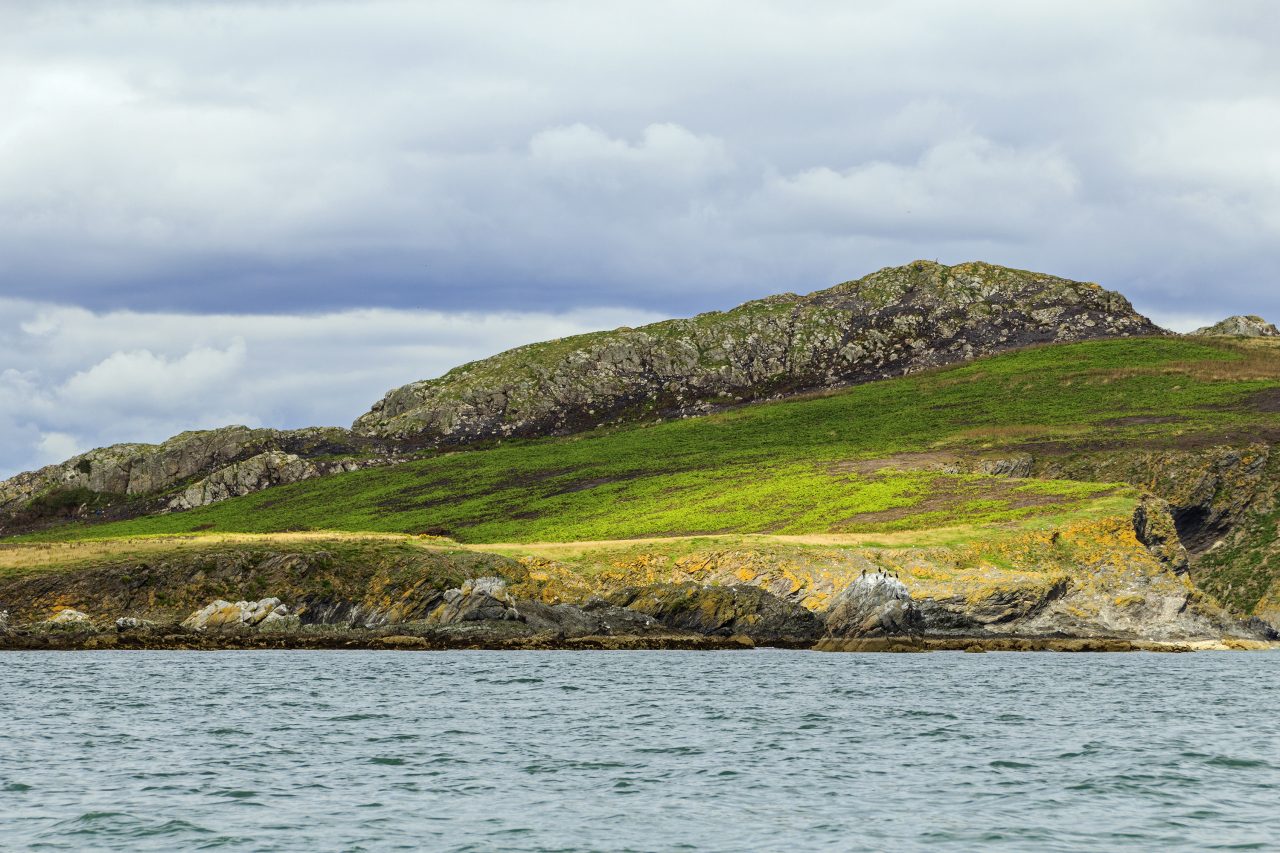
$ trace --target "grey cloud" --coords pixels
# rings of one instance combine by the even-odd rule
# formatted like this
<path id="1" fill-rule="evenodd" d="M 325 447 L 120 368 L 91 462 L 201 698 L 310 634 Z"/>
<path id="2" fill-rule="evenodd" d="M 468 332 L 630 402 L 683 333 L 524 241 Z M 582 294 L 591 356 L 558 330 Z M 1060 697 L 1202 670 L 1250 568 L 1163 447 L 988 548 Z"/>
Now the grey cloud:
<path id="1" fill-rule="evenodd" d="M 252 426 L 292 427 L 349 423 L 391 387 L 443 373 L 451 367 L 519 344 L 592 330 L 648 322 L 657 317 L 633 310 L 599 309 L 561 313 L 449 313 L 403 310 L 363 309 L 313 315 L 245 315 L 147 314 L 125 311 L 94 313 L 82 308 L 0 299 L 0 452 L 0 477 L 61 459 L 92 447 L 124 441 L 157 441 L 184 430 L 242 423 Z"/>
<path id="2" fill-rule="evenodd" d="M 1280 129 L 1280 21 L 1267 3 L 1135 2 L 1098 7 L 1074 2 L 636 3 L 421 3 L 76 2 L 4 5 L 0 19 L 0 294 L 111 309 L 284 313 L 368 306 L 565 311 L 577 306 L 626 304 L 668 315 L 718 307 L 779 290 L 809 290 L 915 257 L 989 260 L 1100 281 L 1157 310 L 1209 316 L 1246 311 L 1280 314 L 1280 170 L 1274 142 Z"/>

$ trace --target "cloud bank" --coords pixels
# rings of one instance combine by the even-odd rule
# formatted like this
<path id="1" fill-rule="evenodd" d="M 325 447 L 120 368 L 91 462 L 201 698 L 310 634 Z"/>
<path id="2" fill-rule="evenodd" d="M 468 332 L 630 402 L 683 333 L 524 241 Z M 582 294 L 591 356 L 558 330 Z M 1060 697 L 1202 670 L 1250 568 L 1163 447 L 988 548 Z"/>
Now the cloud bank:
<path id="1" fill-rule="evenodd" d="M 814 2 L 601 3 L 577 2 L 79 2 L 49 1 L 0 9 L 0 294 L 95 308 L 230 313 L 285 313 L 376 306 L 441 310 L 565 311 L 586 306 L 630 305 L 667 314 L 704 309 L 782 290 L 808 290 L 917 257 L 988 260 L 1100 282 L 1173 313 L 1280 312 L 1280 18 L 1264 0 L 1217 4 L 1156 0 L 1094 5 L 1071 2 Z"/>

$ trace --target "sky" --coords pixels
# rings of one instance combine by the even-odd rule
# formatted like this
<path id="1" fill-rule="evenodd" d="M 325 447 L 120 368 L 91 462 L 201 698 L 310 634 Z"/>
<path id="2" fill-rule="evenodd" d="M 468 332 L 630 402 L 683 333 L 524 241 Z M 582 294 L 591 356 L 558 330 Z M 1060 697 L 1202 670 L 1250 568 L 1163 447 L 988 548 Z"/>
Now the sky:
<path id="1" fill-rule="evenodd" d="M 390 388 L 531 340 L 724 308 L 778 291 L 808 292 L 914 259 L 982 260 L 1095 282 L 1122 292 L 1154 320 L 1181 332 L 1240 312 L 1280 319 L 1280 18 L 1267 0 L 1181 0 L 725 2 L 381 2 L 156 2 L 0 0 L 0 478 L 114 441 L 157 441 L 184 429 L 240 423 L 256 426 L 346 425 Z"/>

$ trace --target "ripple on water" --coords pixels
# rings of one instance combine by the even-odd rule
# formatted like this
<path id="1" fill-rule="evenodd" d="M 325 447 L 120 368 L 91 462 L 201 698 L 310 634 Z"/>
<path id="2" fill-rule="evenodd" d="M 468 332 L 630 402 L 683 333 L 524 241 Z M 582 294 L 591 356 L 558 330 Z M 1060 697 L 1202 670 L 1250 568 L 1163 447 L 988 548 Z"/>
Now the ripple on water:
<path id="1" fill-rule="evenodd" d="M 123 850 L 293 850 L 338 849 L 540 850 L 769 849 L 948 851 L 1268 849 L 1280 835 L 1280 718 L 1272 711 L 1280 697 L 1274 654 L 878 656 L 759 651 L 731 653 L 508 653 L 407 655 L 375 652 L 103 653 L 8 653 L 0 677 L 0 847 Z"/>

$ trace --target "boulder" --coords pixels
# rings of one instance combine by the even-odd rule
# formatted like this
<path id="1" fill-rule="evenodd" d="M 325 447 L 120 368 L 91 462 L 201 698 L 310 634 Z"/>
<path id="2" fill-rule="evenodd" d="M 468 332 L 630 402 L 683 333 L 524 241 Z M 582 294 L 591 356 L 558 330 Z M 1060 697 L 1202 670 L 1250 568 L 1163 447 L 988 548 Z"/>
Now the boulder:
<path id="1" fill-rule="evenodd" d="M 1226 336 L 1241 337 L 1280 337 L 1280 329 L 1256 315 L 1235 315 L 1211 326 L 1201 328 L 1190 334 L 1197 336 L 1207 336 L 1222 337 Z"/>
<path id="2" fill-rule="evenodd" d="M 826 632 L 831 637 L 872 637 L 921 634 L 924 629 L 924 621 L 920 611 L 907 588 L 900 580 L 883 573 L 861 575 L 836 596 L 826 614 Z"/>
<path id="3" fill-rule="evenodd" d="M 234 603 L 219 599 L 214 601 L 192 614 L 182 623 L 183 627 L 197 631 L 239 629 L 266 626 L 289 617 L 289 608 L 281 603 L 278 598 L 267 598 L 259 601 L 238 601 Z"/>
<path id="4" fill-rule="evenodd" d="M 157 623 L 137 617 L 122 617 L 115 620 L 115 626 L 118 632 L 137 631 L 142 630 L 142 631 L 154 629 Z"/>
<path id="5" fill-rule="evenodd" d="M 52 618 L 48 620 L 49 624 L 58 625 L 86 625 L 91 622 L 91 618 L 88 614 L 72 608 L 66 608 L 56 613 Z"/>

